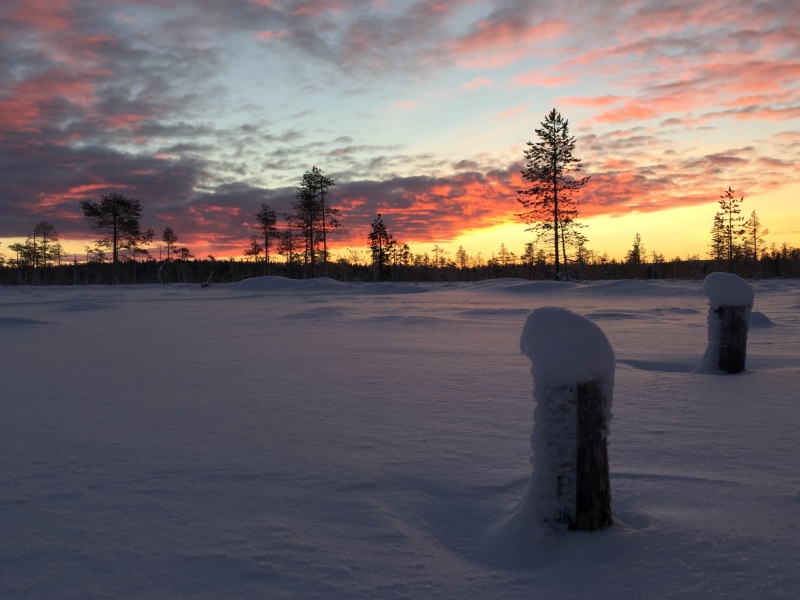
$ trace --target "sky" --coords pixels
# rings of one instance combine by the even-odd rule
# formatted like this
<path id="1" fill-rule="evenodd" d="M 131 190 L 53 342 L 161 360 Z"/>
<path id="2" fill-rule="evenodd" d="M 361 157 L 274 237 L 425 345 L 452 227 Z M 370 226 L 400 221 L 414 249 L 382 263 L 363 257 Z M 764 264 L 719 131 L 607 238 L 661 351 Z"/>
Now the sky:
<path id="1" fill-rule="evenodd" d="M 524 148 L 551 107 L 568 119 L 588 183 L 577 196 L 589 248 L 620 259 L 639 232 L 647 249 L 672 256 L 705 255 L 717 198 L 729 186 L 745 198 L 744 213 L 756 210 L 770 232 L 766 242 L 800 244 L 800 3 L 794 1 L 643 1 L 319 0 L 141 1 L 3 0 L 0 17 L 0 253 L 44 219 L 56 225 L 66 251 L 80 253 L 93 237 L 78 202 L 116 191 L 139 200 L 144 208 L 142 225 L 159 233 L 168 225 L 196 256 L 240 256 L 254 231 L 254 214 L 262 203 L 287 212 L 303 172 L 316 165 L 336 181 L 333 199 L 347 232 L 335 239 L 334 253 L 365 246 L 369 225 L 380 211 L 390 231 L 417 252 L 430 251 L 434 244 L 488 257 L 503 243 L 518 254 L 531 235 L 517 217 Z"/>

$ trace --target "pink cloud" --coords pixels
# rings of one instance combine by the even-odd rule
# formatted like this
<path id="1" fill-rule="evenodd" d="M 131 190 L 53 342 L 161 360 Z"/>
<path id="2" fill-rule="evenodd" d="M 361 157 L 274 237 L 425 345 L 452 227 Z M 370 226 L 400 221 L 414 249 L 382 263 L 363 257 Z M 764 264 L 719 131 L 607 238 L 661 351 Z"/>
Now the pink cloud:
<path id="1" fill-rule="evenodd" d="M 525 104 L 500 112 L 495 119 L 500 120 L 504 120 L 508 118 L 512 117 L 530 108 L 530 104 Z"/>
<path id="2" fill-rule="evenodd" d="M 479 89 L 485 87 L 491 87 L 495 85 L 492 81 L 484 77 L 476 77 L 476 78 L 466 83 L 462 84 L 462 87 L 466 89 L 473 90 Z"/>
<path id="3" fill-rule="evenodd" d="M 532 71 L 516 75 L 512 78 L 512 82 L 517 85 L 522 86 L 555 87 L 559 87 L 574 83 L 575 81 L 574 77 L 570 76 L 542 77 L 538 71 Z"/>
<path id="4" fill-rule="evenodd" d="M 401 109 L 411 110 L 419 107 L 420 103 L 417 101 L 397 101 L 394 103 L 394 107 Z"/>
<path id="5" fill-rule="evenodd" d="M 288 31 L 283 30 L 275 31 L 264 30 L 262 31 L 257 31 L 252 34 L 253 39 L 260 41 L 267 42 L 283 39 L 291 35 Z"/>

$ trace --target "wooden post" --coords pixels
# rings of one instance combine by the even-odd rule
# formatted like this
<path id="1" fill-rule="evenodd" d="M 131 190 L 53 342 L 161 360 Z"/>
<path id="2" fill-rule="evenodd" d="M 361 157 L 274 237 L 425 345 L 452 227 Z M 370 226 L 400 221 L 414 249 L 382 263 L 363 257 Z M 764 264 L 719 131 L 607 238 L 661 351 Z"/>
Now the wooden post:
<path id="1" fill-rule="evenodd" d="M 610 504 L 610 481 L 606 438 L 607 424 L 603 407 L 605 403 L 601 390 L 595 380 L 578 384 L 577 388 L 576 483 L 575 514 L 568 524 L 570 528 L 575 530 L 596 531 L 612 524 L 612 518 Z"/>
<path id="2" fill-rule="evenodd" d="M 745 369 L 750 306 L 721 306 L 715 310 L 719 318 L 718 349 L 719 354 L 718 361 L 719 369 L 726 373 L 739 373 Z"/>
<path id="3" fill-rule="evenodd" d="M 519 508 L 536 522 L 551 527 L 566 527 L 572 530 L 597 531 L 612 524 L 610 483 L 607 444 L 614 380 L 615 362 L 613 350 L 601 329 L 588 319 L 564 309 L 553 307 L 535 309 L 528 317 L 521 337 L 520 349 L 531 359 L 535 402 L 533 432 L 531 438 L 533 472 L 525 498 Z"/>
<path id="4" fill-rule="evenodd" d="M 745 369 L 747 341 L 750 315 L 754 301 L 753 289 L 747 282 L 735 275 L 726 273 L 711 273 L 705 280 L 703 289 L 709 299 L 708 326 L 708 346 L 700 366 L 695 372 L 732 374 L 741 372 Z"/>

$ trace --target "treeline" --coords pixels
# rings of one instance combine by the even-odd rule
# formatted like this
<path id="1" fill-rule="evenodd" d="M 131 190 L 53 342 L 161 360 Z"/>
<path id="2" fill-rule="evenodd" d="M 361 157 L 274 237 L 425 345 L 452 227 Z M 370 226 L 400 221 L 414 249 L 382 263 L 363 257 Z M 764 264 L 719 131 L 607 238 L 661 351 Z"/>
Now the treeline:
<path id="1" fill-rule="evenodd" d="M 518 254 L 506 249 L 505 245 L 485 260 L 480 253 L 470 256 L 462 247 L 452 256 L 436 244 L 429 252 L 414 254 L 402 246 L 391 254 L 383 272 L 383 281 L 427 283 L 440 282 L 474 282 L 489 279 L 513 277 L 531 280 L 553 279 L 556 271 L 553 258 L 542 252 L 530 252 L 530 245 Z M 204 259 L 182 258 L 178 256 L 167 261 L 148 256 L 120 261 L 116 274 L 119 284 L 158 284 L 163 283 L 212 284 L 236 282 L 266 274 L 265 259 L 217 259 L 211 256 Z M 710 273 L 727 269 L 728 264 L 721 265 L 713 258 L 702 259 L 699 255 L 666 259 L 655 251 L 649 255 L 630 253 L 625 260 L 617 260 L 588 251 L 585 256 L 575 258 L 569 265 L 570 279 L 579 281 L 624 279 L 701 280 Z M 111 283 L 114 272 L 110 259 L 100 260 L 91 254 L 89 262 L 50 262 L 46 267 L 5 262 L 0 268 L 0 285 L 94 285 Z M 771 278 L 800 278 L 800 249 L 784 245 L 777 247 L 773 245 L 763 251 L 757 261 L 751 261 L 743 255 L 733 263 L 734 271 L 744 277 Z M 350 248 L 349 257 L 332 257 L 327 261 L 328 277 L 345 282 L 372 282 L 381 280 L 370 253 Z M 294 263 L 276 262 L 270 264 L 270 274 L 290 278 L 305 278 L 302 260 Z M 645 250 L 639 240 L 639 251 Z"/>

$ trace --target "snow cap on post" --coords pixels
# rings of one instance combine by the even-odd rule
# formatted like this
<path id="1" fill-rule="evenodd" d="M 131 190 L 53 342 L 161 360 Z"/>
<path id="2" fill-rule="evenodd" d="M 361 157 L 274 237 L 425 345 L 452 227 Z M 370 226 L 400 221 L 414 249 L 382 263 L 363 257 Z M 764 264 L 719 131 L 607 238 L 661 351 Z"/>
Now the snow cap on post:
<path id="1" fill-rule="evenodd" d="M 715 310 L 722 306 L 752 306 L 754 302 L 754 293 L 752 287 L 745 281 L 736 275 L 727 273 L 712 273 L 707 276 L 704 282 L 703 290 L 708 297 L 711 310 Z"/>
<path id="2" fill-rule="evenodd" d="M 615 358 L 613 350 L 604 333 L 596 324 L 587 318 L 562 308 L 554 307 L 542 307 L 530 313 L 525 323 L 520 341 L 520 351 L 531 360 L 532 366 L 531 372 L 538 386 L 556 382 L 574 384 L 580 381 L 597 381 L 610 399 L 613 388 L 615 368 Z"/>

